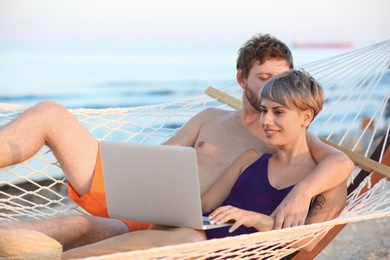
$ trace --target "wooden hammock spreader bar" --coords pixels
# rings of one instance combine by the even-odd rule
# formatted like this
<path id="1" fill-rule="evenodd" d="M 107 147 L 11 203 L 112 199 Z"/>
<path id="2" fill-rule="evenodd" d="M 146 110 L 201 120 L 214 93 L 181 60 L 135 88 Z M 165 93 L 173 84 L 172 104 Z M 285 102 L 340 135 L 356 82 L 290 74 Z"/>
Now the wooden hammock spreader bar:
<path id="1" fill-rule="evenodd" d="M 355 152 L 324 139 L 320 138 L 322 142 L 332 146 L 339 150 L 343 152 L 357 165 L 363 170 L 370 172 L 376 172 L 381 174 L 385 176 L 390 180 L 390 167 L 373 160 Z M 242 105 L 241 101 L 219 90 L 212 87 L 208 87 L 205 91 L 208 95 L 226 104 L 235 109 L 241 109 Z"/>
<path id="2" fill-rule="evenodd" d="M 220 90 L 210 86 L 205 90 L 205 93 L 214 98 L 215 98 L 221 102 L 226 104 L 235 109 L 241 109 L 242 107 L 242 102 L 238 99 L 231 96 L 225 93 Z"/>

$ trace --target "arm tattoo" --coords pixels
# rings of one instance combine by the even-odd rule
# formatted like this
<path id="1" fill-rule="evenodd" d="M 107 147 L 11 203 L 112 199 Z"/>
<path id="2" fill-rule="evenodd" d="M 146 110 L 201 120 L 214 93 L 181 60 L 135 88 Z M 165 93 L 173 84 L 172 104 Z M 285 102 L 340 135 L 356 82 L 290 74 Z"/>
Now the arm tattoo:
<path id="1" fill-rule="evenodd" d="M 310 206 L 308 213 L 307 218 L 315 216 L 317 214 L 316 211 L 322 209 L 322 207 L 325 202 L 326 201 L 324 196 L 320 195 L 317 195 L 314 199 Z"/>

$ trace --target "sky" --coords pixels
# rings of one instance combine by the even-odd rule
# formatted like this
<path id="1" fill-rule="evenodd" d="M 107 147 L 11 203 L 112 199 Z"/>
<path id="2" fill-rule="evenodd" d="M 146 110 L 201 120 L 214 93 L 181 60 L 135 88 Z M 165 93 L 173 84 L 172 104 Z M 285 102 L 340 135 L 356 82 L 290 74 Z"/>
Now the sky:
<path id="1" fill-rule="evenodd" d="M 158 46 L 179 47 L 235 47 L 240 46 L 253 35 L 259 33 L 270 33 L 290 45 L 298 37 L 305 41 L 332 41 L 353 42 L 356 48 L 363 47 L 390 39 L 390 0 L 384 0 L 278 0 L 244 0 L 236 1 L 226 0 L 222 1 L 202 0 L 192 1 L 178 0 L 55 0 L 0 0 L 0 47 L 137 47 L 154 47 Z"/>

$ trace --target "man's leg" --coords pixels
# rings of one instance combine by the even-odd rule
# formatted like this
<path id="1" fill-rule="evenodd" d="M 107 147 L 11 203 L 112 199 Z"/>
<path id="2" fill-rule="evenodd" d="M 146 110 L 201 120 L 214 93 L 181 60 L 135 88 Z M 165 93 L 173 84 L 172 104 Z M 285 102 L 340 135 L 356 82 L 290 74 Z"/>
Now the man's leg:
<path id="1" fill-rule="evenodd" d="M 128 233 L 111 238 L 89 245 L 84 246 L 67 251 L 63 253 L 63 259 L 74 259 L 92 256 L 95 256 L 135 250 L 140 250 L 157 247 L 202 241 L 207 239 L 204 232 L 200 230 L 196 230 L 189 228 L 173 228 L 160 226 L 156 229 L 152 229 Z"/>
<path id="2" fill-rule="evenodd" d="M 8 124 L 0 128 L 0 168 L 21 162 L 31 157 L 45 144 L 50 147 L 62 168 L 67 178 L 72 184 L 77 193 L 81 196 L 89 191 L 96 161 L 98 146 L 97 142 L 75 117 L 70 114 L 67 109 L 53 102 L 48 101 L 39 104 L 27 110 L 17 118 Z M 113 219 L 106 219 L 89 216 L 65 216 L 60 218 L 55 218 L 51 220 L 34 222 L 12 222 L 20 228 L 31 228 L 51 236 L 61 242 L 65 249 L 94 242 L 127 232 L 129 228 L 120 221 Z M 3 222 L 2 226 L 12 227 L 11 222 Z"/>
<path id="3" fill-rule="evenodd" d="M 97 242 L 106 239 L 129 232 L 128 228 L 121 220 L 84 215 L 73 215 L 69 216 L 63 216 L 55 217 L 45 220 L 30 222 L 14 221 L 16 222 L 0 222 L 0 229 L 26 229 L 38 231 L 47 235 L 53 238 L 62 244 L 64 251 L 74 248 Z"/>
<path id="4" fill-rule="evenodd" d="M 27 110 L 17 118 L 8 124 L 0 128 L 0 168 L 21 162 L 32 157 L 45 144 L 49 146 L 62 168 L 67 178 L 80 196 L 88 192 L 90 187 L 95 165 L 98 148 L 98 144 L 94 137 L 84 128 L 80 122 L 63 107 L 53 102 L 47 101 L 39 104 Z"/>

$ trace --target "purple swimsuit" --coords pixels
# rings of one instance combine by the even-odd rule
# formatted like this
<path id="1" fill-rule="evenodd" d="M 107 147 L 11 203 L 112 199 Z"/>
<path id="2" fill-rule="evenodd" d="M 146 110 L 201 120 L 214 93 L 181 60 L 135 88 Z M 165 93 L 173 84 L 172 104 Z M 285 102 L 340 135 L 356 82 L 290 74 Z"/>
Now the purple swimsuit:
<path id="1" fill-rule="evenodd" d="M 292 186 L 279 190 L 278 190 L 271 186 L 268 179 L 268 161 L 272 154 L 265 154 L 256 161 L 246 168 L 239 177 L 233 187 L 227 199 L 223 203 L 222 205 L 230 205 L 241 209 L 253 211 L 268 215 L 270 215 L 288 194 L 294 186 Z M 205 231 L 207 239 L 220 238 L 258 232 L 255 228 L 248 228 L 244 226 L 240 226 L 237 230 L 232 233 L 228 232 L 229 227 L 225 227 L 207 230 Z"/>

